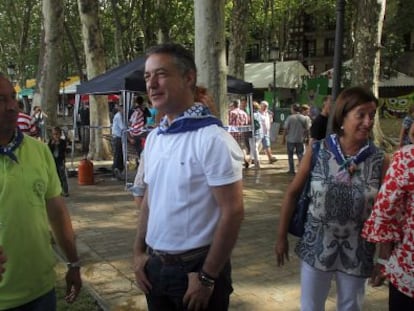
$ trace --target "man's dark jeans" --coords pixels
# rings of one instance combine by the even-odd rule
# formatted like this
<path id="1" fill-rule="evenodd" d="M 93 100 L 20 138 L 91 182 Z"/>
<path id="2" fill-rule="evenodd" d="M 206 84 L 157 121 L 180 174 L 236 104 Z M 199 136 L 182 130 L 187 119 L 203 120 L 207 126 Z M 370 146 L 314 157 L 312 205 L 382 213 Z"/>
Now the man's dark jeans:
<path id="1" fill-rule="evenodd" d="M 118 169 L 121 173 L 124 169 L 123 148 L 122 143 L 122 138 L 120 137 L 113 137 L 112 141 L 113 155 L 113 162 L 112 169 Z"/>
<path id="2" fill-rule="evenodd" d="M 160 257 L 152 255 L 148 261 L 146 267 L 146 274 L 152 286 L 150 293 L 146 297 L 149 311 L 184 311 L 188 309 L 183 304 L 183 298 L 188 286 L 188 278 L 187 274 L 190 272 L 197 272 L 201 269 L 205 259 L 205 256 L 193 260 L 188 262 L 183 262 L 172 264 L 165 264 Z M 211 296 L 207 310 L 212 311 L 224 311 L 228 310 L 230 294 L 233 292 L 231 277 L 231 265 L 229 260 L 226 264 L 215 283 L 214 290 Z"/>
<path id="3" fill-rule="evenodd" d="M 296 154 L 299 162 L 300 162 L 303 156 L 304 152 L 304 147 L 303 143 L 293 143 L 287 142 L 287 149 L 288 157 L 289 171 L 290 173 L 294 173 L 295 172 L 294 157 L 293 158 L 295 152 Z"/>
<path id="4" fill-rule="evenodd" d="M 18 307 L 10 309 L 5 310 L 7 311 L 55 311 L 56 309 L 56 297 L 55 288 L 47 293 L 28 303 Z"/>

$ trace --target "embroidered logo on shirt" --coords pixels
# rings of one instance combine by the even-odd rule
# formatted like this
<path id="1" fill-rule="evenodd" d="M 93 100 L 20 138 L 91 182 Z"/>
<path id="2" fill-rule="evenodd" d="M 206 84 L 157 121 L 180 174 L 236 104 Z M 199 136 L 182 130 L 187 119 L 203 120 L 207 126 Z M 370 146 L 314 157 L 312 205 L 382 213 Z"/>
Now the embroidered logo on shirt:
<path id="1" fill-rule="evenodd" d="M 46 192 L 46 185 L 44 181 L 40 179 L 38 179 L 34 181 L 33 186 L 33 192 L 40 198 L 44 197 L 44 196 Z"/>

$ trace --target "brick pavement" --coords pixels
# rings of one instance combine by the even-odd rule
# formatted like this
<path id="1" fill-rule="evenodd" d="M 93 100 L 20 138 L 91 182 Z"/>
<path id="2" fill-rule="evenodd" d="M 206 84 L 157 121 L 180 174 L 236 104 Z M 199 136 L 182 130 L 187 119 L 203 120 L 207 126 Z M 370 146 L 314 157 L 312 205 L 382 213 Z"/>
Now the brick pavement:
<path id="1" fill-rule="evenodd" d="M 131 268 L 132 246 L 134 238 L 138 211 L 134 206 L 131 195 L 123 189 L 125 185 L 109 176 L 97 175 L 93 186 L 78 186 L 76 178 L 70 178 L 71 194 L 67 200 L 76 232 L 79 250 L 84 264 L 82 271 L 85 283 L 104 310 L 146 310 L 145 296 L 135 287 Z M 245 217 L 237 244 L 232 256 L 233 268 L 234 293 L 231 298 L 230 310 L 239 311 L 298 310 L 300 290 L 299 281 L 299 261 L 292 253 L 290 262 L 281 268 L 276 267 L 273 249 L 278 218 L 278 209 L 284 192 L 291 177 L 282 173 L 287 170 L 287 161 L 279 155 L 280 160 L 272 165 L 263 164 L 260 170 L 250 169 L 246 171 L 244 176 L 245 186 L 244 194 L 245 210 Z M 364 311 L 380 311 L 387 310 L 387 291 L 385 287 L 374 289 L 368 286 Z M 327 304 L 327 311 L 335 310 L 335 290 L 332 288 Z M 292 236 L 291 246 L 295 242 Z"/>

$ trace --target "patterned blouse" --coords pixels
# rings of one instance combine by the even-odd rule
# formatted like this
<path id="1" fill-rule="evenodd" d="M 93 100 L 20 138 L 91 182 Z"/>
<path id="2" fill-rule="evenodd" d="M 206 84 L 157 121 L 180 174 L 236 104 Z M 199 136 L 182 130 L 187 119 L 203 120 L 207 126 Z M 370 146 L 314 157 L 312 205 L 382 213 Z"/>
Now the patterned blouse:
<path id="1" fill-rule="evenodd" d="M 371 242 L 395 242 L 395 246 L 386 266 L 384 267 L 384 271 L 390 281 L 398 290 L 414 299 L 414 145 L 408 145 L 403 147 L 394 154 L 393 160 L 388 170 L 383 184 L 377 198 L 371 215 L 365 224 L 362 235 Z"/>
<path id="2" fill-rule="evenodd" d="M 309 265 L 321 271 L 338 271 L 359 277 L 369 277 L 372 271 L 375 248 L 374 244 L 368 242 L 361 237 L 361 231 L 364 223 L 370 213 L 380 185 L 382 168 L 384 157 L 384 152 L 373 146 L 370 155 L 357 165 L 353 167 L 352 171 L 343 169 L 344 163 L 339 164 L 331 147 L 327 147 L 326 139 L 321 145 L 317 160 L 311 174 L 310 203 L 304 236 L 299 240 L 295 250 L 299 257 Z"/>

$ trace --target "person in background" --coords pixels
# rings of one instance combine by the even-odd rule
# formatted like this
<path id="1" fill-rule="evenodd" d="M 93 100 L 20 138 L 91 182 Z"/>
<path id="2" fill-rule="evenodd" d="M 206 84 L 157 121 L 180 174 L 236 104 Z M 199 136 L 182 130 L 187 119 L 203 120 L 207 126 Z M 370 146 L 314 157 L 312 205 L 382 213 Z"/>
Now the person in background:
<path id="1" fill-rule="evenodd" d="M 253 126 L 254 136 L 249 139 L 250 149 L 250 155 L 252 160 L 252 164 L 254 164 L 256 168 L 260 168 L 259 151 L 259 146 L 261 143 L 262 131 L 260 123 L 260 114 L 259 116 L 260 105 L 257 101 L 253 101 L 253 122 L 251 122 Z"/>
<path id="2" fill-rule="evenodd" d="M 413 172 L 414 162 L 414 145 L 410 144 L 402 147 L 395 153 L 391 164 L 387 172 L 382 186 L 377 196 L 371 215 L 366 221 L 361 235 L 370 242 L 379 244 L 378 258 L 371 281 L 372 286 L 378 286 L 382 284 L 385 277 L 389 279 L 389 311 L 414 311 L 414 176 Z M 414 129 L 414 125 L 409 129 Z"/>
<path id="3" fill-rule="evenodd" d="M 147 117 L 147 126 L 152 128 L 156 126 L 157 125 L 156 120 L 157 113 L 157 109 L 153 107 L 152 102 L 150 101 L 148 101 L 148 107 L 150 114 L 151 115 Z"/>
<path id="4" fill-rule="evenodd" d="M 249 133 L 243 129 L 249 125 L 249 117 L 245 111 L 239 108 L 239 100 L 233 100 L 230 105 L 230 109 L 228 118 L 229 122 L 229 129 L 234 128 L 230 133 L 238 143 L 242 150 L 244 154 L 244 162 L 245 168 L 249 168 L 248 146 L 246 145 L 246 141 L 245 137 Z"/>
<path id="5" fill-rule="evenodd" d="M 33 115 L 34 123 L 37 129 L 36 132 L 38 133 L 37 136 L 41 141 L 45 141 L 46 135 L 46 120 L 48 116 L 41 108 L 40 106 L 35 106 L 33 111 Z"/>
<path id="6" fill-rule="evenodd" d="M 333 279 L 335 279 L 337 291 L 336 311 L 361 311 L 365 292 L 366 280 L 374 273 L 374 262 L 375 246 L 362 238 L 361 233 L 364 224 L 370 213 L 382 179 L 390 161 L 383 151 L 376 147 L 370 139 L 378 102 L 373 93 L 360 87 L 352 87 L 342 91 L 338 97 L 333 124 L 333 134 L 320 141 L 314 143 L 320 145 L 315 164 L 311 164 L 314 148 L 308 148 L 300 164 L 298 172 L 289 186 L 282 202 L 275 249 L 278 267 L 284 265 L 285 260 L 289 260 L 289 248 L 287 236 L 288 226 L 298 198 L 307 179 L 310 178 L 310 201 L 303 236 L 297 243 L 295 250 L 301 261 L 301 311 L 325 310 L 325 304 Z"/>
<path id="7" fill-rule="evenodd" d="M 414 123 L 413 123 L 410 128 L 408 135 L 409 135 L 409 138 L 412 144 L 414 144 Z"/>
<path id="8" fill-rule="evenodd" d="M 18 102 L 19 110 L 17 122 L 17 125 L 22 132 L 22 133 L 26 134 L 30 136 L 36 136 L 37 134 L 37 129 L 34 123 L 35 123 L 33 118 L 23 112 L 24 108 L 24 104 L 23 101 L 19 100 Z"/>
<path id="9" fill-rule="evenodd" d="M 79 111 L 79 128 L 78 126 L 79 132 L 79 136 L 81 143 L 81 150 L 83 154 L 87 154 L 89 150 L 90 136 L 90 114 L 89 103 L 87 102 L 82 102 Z"/>
<path id="10" fill-rule="evenodd" d="M 147 122 L 147 118 L 152 115 L 151 114 L 148 108 L 144 104 L 144 100 L 142 96 L 136 96 L 135 101 L 135 108 L 132 114 L 129 119 L 129 126 L 130 124 L 129 133 L 129 137 L 128 135 L 129 141 L 134 145 L 137 155 L 138 160 L 143 149 L 145 138 L 147 134 L 145 127 Z"/>
<path id="11" fill-rule="evenodd" d="M 117 111 L 114 116 L 112 126 L 112 140 L 113 156 L 113 160 L 112 171 L 114 176 L 118 179 L 123 179 L 122 173 L 124 169 L 123 147 L 122 144 L 124 132 L 127 129 L 124 120 L 123 104 L 116 104 L 114 109 Z"/>
<path id="12" fill-rule="evenodd" d="M 0 240 L 0 246 L 3 250 L 0 254 L 0 270 L 2 271 L 0 285 L 0 310 L 41 310 L 56 311 L 56 303 L 55 286 L 56 284 L 54 266 L 56 258 L 51 242 L 50 231 L 51 227 L 56 242 L 66 257 L 68 269 L 65 276 L 66 284 L 66 294 L 65 298 L 68 303 L 74 302 L 80 291 L 82 284 L 80 273 L 80 264 L 75 242 L 75 237 L 72 227 L 70 216 L 63 199 L 60 195 L 62 191 L 52 155 L 47 145 L 22 133 L 17 126 L 18 108 L 15 91 L 11 82 L 4 76 L 0 74 L 0 163 L 2 170 L 0 177 Z M 7 262 L 1 253 L 7 254 Z"/>
<path id="13" fill-rule="evenodd" d="M 414 104 L 413 104 L 408 108 L 408 113 L 404 118 L 402 122 L 399 138 L 399 145 L 400 149 L 403 145 L 411 144 L 411 142 L 408 135 L 408 132 L 411 126 L 414 122 Z"/>
<path id="14" fill-rule="evenodd" d="M 251 125 L 251 121 L 250 112 L 247 100 L 246 98 L 241 98 L 240 101 L 239 108 L 245 112 L 247 114 L 248 118 L 248 125 Z M 243 133 L 244 139 L 244 143 L 246 147 L 246 154 L 251 154 L 250 145 L 249 141 L 252 136 L 250 131 Z"/>
<path id="15" fill-rule="evenodd" d="M 144 151 L 144 181 L 147 186 L 142 203 L 134 248 L 134 271 L 138 286 L 146 295 L 149 310 L 227 310 L 232 289 L 230 256 L 236 241 L 243 216 L 242 181 L 242 166 L 243 154 L 238 145 L 228 132 L 223 128 L 220 120 L 213 116 L 205 105 L 195 102 L 196 79 L 197 75 L 194 59 L 190 52 L 178 44 L 163 44 L 152 48 L 148 51 L 145 66 L 145 78 L 148 94 L 155 108 L 165 116 L 156 130 L 151 131 L 147 139 Z M 167 285 L 174 283 L 174 289 Z"/>
<path id="16" fill-rule="evenodd" d="M 261 139 L 262 146 L 268 158 L 269 163 L 271 164 L 277 161 L 276 157 L 272 156 L 270 137 L 270 133 L 271 125 L 273 121 L 273 114 L 268 110 L 268 106 L 269 106 L 268 102 L 263 100 L 260 104 L 259 114 L 261 133 L 262 136 Z"/>
<path id="17" fill-rule="evenodd" d="M 52 138 L 49 140 L 48 145 L 51 151 L 53 156 L 60 181 L 62 189 L 62 195 L 65 197 L 69 196 L 68 185 L 66 170 L 65 162 L 66 156 L 66 148 L 67 144 L 64 136 L 62 136 L 62 131 L 60 127 L 54 127 L 52 130 Z"/>
<path id="18" fill-rule="evenodd" d="M 312 121 L 313 122 L 317 117 L 320 113 L 321 111 L 318 106 L 317 106 L 314 104 L 310 106 L 310 110 L 309 115 Z"/>
<path id="19" fill-rule="evenodd" d="M 287 149 L 289 168 L 288 174 L 295 175 L 294 153 L 296 153 L 299 163 L 301 162 L 304 152 L 304 144 L 303 144 L 305 132 L 310 129 L 307 126 L 309 125 L 308 121 L 305 116 L 300 113 L 300 108 L 299 104 L 291 104 L 291 114 L 287 118 L 284 124 L 283 139 L 283 144 L 287 144 Z"/>
<path id="20" fill-rule="evenodd" d="M 314 140 L 319 140 L 324 139 L 326 135 L 329 116 L 332 104 L 332 97 L 329 95 L 323 98 L 323 102 L 322 109 L 320 113 L 314 120 L 310 129 L 310 133 L 311 141 Z"/>
<path id="21" fill-rule="evenodd" d="M 312 120 L 310 116 L 310 108 L 308 105 L 304 104 L 302 104 L 300 109 L 301 113 L 305 118 L 306 122 L 306 128 L 303 135 L 304 136 L 303 141 L 303 142 L 305 145 L 305 146 L 309 144 L 310 138 L 310 129 L 312 124 Z"/>

